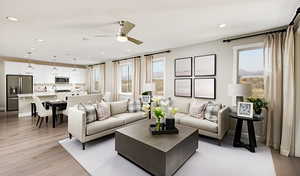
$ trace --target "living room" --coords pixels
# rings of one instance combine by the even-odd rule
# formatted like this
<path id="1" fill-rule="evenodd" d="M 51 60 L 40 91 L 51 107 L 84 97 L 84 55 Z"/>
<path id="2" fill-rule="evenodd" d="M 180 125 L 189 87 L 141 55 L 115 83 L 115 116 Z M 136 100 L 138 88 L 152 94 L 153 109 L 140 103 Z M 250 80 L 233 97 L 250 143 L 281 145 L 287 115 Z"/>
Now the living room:
<path id="1" fill-rule="evenodd" d="M 208 175 L 275 175 L 280 176 L 300 174 L 300 120 L 298 116 L 300 107 L 300 16 L 300 5 L 298 1 L 271 0 L 242 2 L 235 0 L 225 3 L 217 0 L 201 2 L 191 1 L 169 1 L 153 3 L 145 1 L 111 2 L 81 2 L 59 1 L 39 2 L 32 0 L 24 2 L 0 0 L 1 39 L 0 44 L 0 153 L 1 158 L 0 175 L 128 175 L 132 176 L 153 175 L 182 175 L 186 176 L 199 174 Z"/>

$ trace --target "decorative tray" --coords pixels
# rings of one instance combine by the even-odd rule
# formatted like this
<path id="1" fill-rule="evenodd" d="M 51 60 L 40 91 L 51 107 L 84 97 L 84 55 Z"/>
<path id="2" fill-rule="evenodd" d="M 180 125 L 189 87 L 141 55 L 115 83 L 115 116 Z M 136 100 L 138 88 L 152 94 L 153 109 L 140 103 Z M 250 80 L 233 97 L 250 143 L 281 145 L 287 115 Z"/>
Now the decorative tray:
<path id="1" fill-rule="evenodd" d="M 179 131 L 178 130 L 176 127 L 173 129 L 166 129 L 165 124 L 161 124 L 161 128 L 158 130 L 157 131 L 156 124 L 150 124 L 149 129 L 152 134 L 153 135 L 168 134 L 178 134 Z"/>

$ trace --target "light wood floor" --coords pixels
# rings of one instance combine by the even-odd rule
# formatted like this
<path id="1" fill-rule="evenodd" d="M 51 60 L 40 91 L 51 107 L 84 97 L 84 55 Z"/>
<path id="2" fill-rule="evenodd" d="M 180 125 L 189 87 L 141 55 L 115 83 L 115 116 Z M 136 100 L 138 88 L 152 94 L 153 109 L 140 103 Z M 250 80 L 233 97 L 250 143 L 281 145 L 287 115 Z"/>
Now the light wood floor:
<path id="1" fill-rule="evenodd" d="M 48 125 L 43 124 L 40 129 L 34 126 L 34 123 L 31 118 L 26 118 L 18 119 L 16 112 L 5 113 L 0 111 L 0 176 L 56 176 L 60 175 L 67 176 L 84 176 L 89 174 L 58 144 L 58 141 L 67 137 L 67 123 L 59 124 L 54 130 L 51 126 L 51 120 Z M 300 176 L 300 158 L 289 158 L 279 155 L 277 151 L 272 151 L 273 159 L 277 176 Z"/>

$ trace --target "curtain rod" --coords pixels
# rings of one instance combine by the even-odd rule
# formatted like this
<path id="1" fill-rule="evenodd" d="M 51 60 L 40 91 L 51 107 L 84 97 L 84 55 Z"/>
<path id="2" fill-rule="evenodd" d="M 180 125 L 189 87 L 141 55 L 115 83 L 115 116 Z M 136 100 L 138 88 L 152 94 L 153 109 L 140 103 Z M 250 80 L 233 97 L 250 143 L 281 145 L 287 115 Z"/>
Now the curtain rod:
<path id="1" fill-rule="evenodd" d="M 116 62 L 120 61 L 127 60 L 135 58 L 141 58 L 141 56 L 136 56 L 134 57 L 126 58 L 117 60 L 113 60 L 112 62 Z"/>
<path id="2" fill-rule="evenodd" d="M 223 40 L 224 43 L 229 42 L 236 40 L 238 40 L 246 38 L 254 37 L 262 35 L 265 35 L 278 32 L 284 32 L 287 30 L 285 29 L 279 29 L 281 30 L 277 30 L 265 32 L 254 34 L 246 35 L 239 37 L 228 39 Z"/>
<path id="3" fill-rule="evenodd" d="M 106 63 L 104 62 L 102 63 L 93 64 L 91 65 L 86 65 L 89 67 L 93 66 L 102 65 Z"/>
<path id="4" fill-rule="evenodd" d="M 143 55 L 146 56 L 157 55 L 157 54 L 170 53 L 172 51 L 168 50 L 166 51 L 159 52 Z"/>
<path id="5" fill-rule="evenodd" d="M 247 35 L 239 37 L 228 39 L 223 40 L 223 42 L 230 42 L 236 40 L 247 38 L 258 36 L 263 35 L 274 33 L 279 32 L 284 32 L 287 30 L 285 29 L 279 29 L 281 30 L 277 30 L 266 32 L 265 32 L 254 34 Z M 295 15 L 289 25 L 293 25 L 297 17 L 300 12 L 300 6 L 297 10 Z"/>
<path id="6" fill-rule="evenodd" d="M 293 25 L 297 17 L 300 12 L 300 7 L 299 7 L 296 12 L 296 13 L 291 22 L 290 25 Z"/>

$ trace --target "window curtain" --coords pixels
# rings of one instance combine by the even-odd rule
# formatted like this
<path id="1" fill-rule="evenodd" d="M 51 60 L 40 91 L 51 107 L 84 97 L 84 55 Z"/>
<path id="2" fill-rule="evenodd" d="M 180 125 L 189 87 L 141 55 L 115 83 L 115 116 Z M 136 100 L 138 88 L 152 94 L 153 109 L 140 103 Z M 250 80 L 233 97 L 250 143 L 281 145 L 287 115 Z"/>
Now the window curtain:
<path id="1" fill-rule="evenodd" d="M 102 94 L 106 93 L 105 92 L 105 64 L 100 64 L 99 68 L 100 66 L 100 76 L 99 87 Z"/>
<path id="2" fill-rule="evenodd" d="M 113 71 L 112 75 L 113 73 L 112 80 L 113 78 L 112 83 L 112 95 L 113 101 L 118 101 L 119 97 L 119 89 L 118 91 L 119 85 L 118 86 L 119 82 L 119 62 L 117 61 L 115 62 L 113 62 Z"/>
<path id="3" fill-rule="evenodd" d="M 286 33 L 284 32 L 269 34 L 265 42 L 265 90 L 265 96 L 268 103 L 269 101 L 269 109 L 268 116 L 266 122 L 266 144 L 274 148 L 275 149 L 279 149 L 281 154 L 287 156 L 293 154 L 294 132 L 295 128 L 294 124 L 295 112 L 294 98 L 295 94 L 294 85 L 295 80 L 294 77 L 294 35 L 293 26 L 289 26 Z"/>
<path id="4" fill-rule="evenodd" d="M 146 83 L 152 83 L 152 67 L 153 55 L 149 55 L 151 56 L 145 56 L 146 72 Z"/>
<path id="5" fill-rule="evenodd" d="M 141 60 L 138 56 L 138 58 L 133 58 L 133 65 L 134 69 L 132 70 L 134 70 L 133 77 L 133 99 L 135 100 L 139 99 L 139 98 L 141 94 Z"/>

